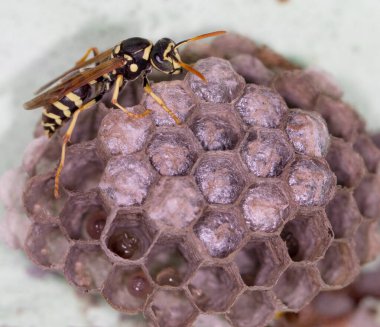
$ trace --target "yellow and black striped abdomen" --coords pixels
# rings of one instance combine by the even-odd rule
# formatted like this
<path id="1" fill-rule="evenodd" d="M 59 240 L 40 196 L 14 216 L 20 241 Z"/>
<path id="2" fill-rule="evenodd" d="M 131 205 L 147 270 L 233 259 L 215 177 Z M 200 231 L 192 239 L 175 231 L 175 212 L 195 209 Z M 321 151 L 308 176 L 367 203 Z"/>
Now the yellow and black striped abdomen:
<path id="1" fill-rule="evenodd" d="M 84 104 L 86 103 L 89 96 L 91 92 L 91 86 L 87 84 L 73 91 L 68 93 L 63 97 L 57 101 L 46 107 L 44 109 L 42 117 L 42 124 L 46 132 L 50 137 L 58 129 L 60 128 L 65 121 L 69 119 L 74 112 Z"/>

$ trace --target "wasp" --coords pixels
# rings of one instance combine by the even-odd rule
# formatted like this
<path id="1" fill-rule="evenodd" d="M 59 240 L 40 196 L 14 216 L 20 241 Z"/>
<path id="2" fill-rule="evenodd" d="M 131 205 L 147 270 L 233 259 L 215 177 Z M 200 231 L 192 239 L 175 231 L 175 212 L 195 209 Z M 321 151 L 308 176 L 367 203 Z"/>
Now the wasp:
<path id="1" fill-rule="evenodd" d="M 119 90 L 129 81 L 142 77 L 144 90 L 164 109 L 177 124 L 181 123 L 180 119 L 170 110 L 162 99 L 154 93 L 147 78 L 153 68 L 166 74 L 175 75 L 181 73 L 184 69 L 194 74 L 206 82 L 205 77 L 198 71 L 182 61 L 178 51 L 179 47 L 189 42 L 219 35 L 226 31 L 217 31 L 204 34 L 176 43 L 168 38 L 162 38 L 154 44 L 149 40 L 138 37 L 134 37 L 124 40 L 115 46 L 101 53 L 94 47 L 88 49 L 83 56 L 72 68 L 43 86 L 36 93 L 36 97 L 24 104 L 24 108 L 28 110 L 43 107 L 42 122 L 45 133 L 50 137 L 67 121 L 71 119 L 69 126 L 63 137 L 60 162 L 55 174 L 54 197 L 59 198 L 59 181 L 61 172 L 64 166 L 66 149 L 80 113 L 92 107 L 101 100 L 104 94 L 113 89 L 111 103 L 132 118 L 141 118 L 150 114 L 151 110 L 147 109 L 142 113 L 138 114 L 130 111 L 118 103 Z M 92 53 L 93 57 L 89 58 Z"/>

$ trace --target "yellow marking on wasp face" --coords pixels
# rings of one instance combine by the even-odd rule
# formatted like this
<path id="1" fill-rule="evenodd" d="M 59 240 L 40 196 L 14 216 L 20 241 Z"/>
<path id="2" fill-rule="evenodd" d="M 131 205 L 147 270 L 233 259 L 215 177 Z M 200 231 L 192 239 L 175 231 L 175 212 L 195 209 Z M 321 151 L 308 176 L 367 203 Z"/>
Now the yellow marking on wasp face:
<path id="1" fill-rule="evenodd" d="M 131 64 L 129 68 L 131 72 L 137 72 L 138 70 L 138 65 L 133 63 L 134 64 Z"/>
<path id="2" fill-rule="evenodd" d="M 82 104 L 83 102 L 81 98 L 77 95 L 71 92 L 70 92 L 66 94 L 66 97 L 73 102 L 74 102 L 75 105 L 79 108 Z"/>
<path id="3" fill-rule="evenodd" d="M 133 58 L 129 55 L 128 54 L 124 54 L 124 58 L 128 60 L 133 60 Z"/>
<path id="4" fill-rule="evenodd" d="M 173 49 L 175 45 L 171 42 L 172 43 L 169 43 L 163 54 L 163 58 L 166 60 L 172 61 L 172 57 L 171 59 L 168 54 L 169 54 L 169 52 Z"/>
<path id="5" fill-rule="evenodd" d="M 116 46 L 114 50 L 114 53 L 117 54 L 119 53 L 121 48 L 120 44 Z"/>
<path id="6" fill-rule="evenodd" d="M 149 45 L 149 46 L 144 49 L 144 52 L 142 57 L 144 60 L 148 60 L 149 59 L 152 47 L 152 44 Z"/>

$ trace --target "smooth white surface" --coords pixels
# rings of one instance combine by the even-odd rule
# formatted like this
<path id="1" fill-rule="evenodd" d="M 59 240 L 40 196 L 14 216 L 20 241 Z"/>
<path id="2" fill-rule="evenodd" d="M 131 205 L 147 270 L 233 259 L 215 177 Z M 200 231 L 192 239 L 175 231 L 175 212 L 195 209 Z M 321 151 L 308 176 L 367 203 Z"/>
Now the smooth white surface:
<path id="1" fill-rule="evenodd" d="M 40 114 L 39 110 L 27 112 L 22 109 L 22 103 L 29 99 L 36 88 L 69 67 L 92 45 L 104 49 L 123 39 L 133 36 L 141 36 L 154 40 L 166 36 L 178 40 L 205 32 L 221 29 L 242 33 L 308 65 L 317 66 L 333 74 L 345 92 L 345 98 L 355 106 L 366 118 L 371 129 L 380 128 L 379 112 L 380 108 L 379 86 L 380 70 L 380 2 L 376 0 L 291 0 L 287 3 L 282 4 L 275 0 L 147 0 L 143 1 L 117 0 L 97 1 L 75 0 L 24 0 L 10 1 L 0 0 L 0 104 L 1 108 L 0 129 L 0 175 L 7 169 L 18 164 Z M 72 288 L 60 279 L 50 275 L 41 279 L 35 278 L 25 271 L 30 264 L 21 253 L 10 250 L 0 244 L 0 327 L 43 327 L 48 326 L 69 327 L 137 326 L 135 322 L 127 320 L 120 322 L 118 314 L 106 305 L 93 308 L 77 298 Z"/>

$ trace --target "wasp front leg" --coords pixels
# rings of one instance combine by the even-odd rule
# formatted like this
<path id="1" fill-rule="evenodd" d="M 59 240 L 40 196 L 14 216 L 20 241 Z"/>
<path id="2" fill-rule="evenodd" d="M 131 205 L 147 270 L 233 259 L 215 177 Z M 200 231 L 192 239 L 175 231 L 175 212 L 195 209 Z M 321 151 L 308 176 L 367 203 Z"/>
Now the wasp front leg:
<path id="1" fill-rule="evenodd" d="M 175 122 L 178 125 L 182 124 L 181 123 L 181 121 L 177 116 L 172 110 L 168 108 L 164 101 L 157 95 L 154 93 L 149 83 L 147 76 L 144 76 L 143 82 L 144 90 L 166 111 Z"/>
<path id="2" fill-rule="evenodd" d="M 111 103 L 120 109 L 129 116 L 135 118 L 142 118 L 146 116 L 151 113 L 151 110 L 147 109 L 142 113 L 140 114 L 133 113 L 128 110 L 118 103 L 118 101 L 119 91 L 123 83 L 124 79 L 122 75 L 118 75 L 116 79 L 113 94 L 111 101 Z"/>
<path id="3" fill-rule="evenodd" d="M 100 53 L 97 47 L 90 47 L 81 58 L 76 62 L 76 66 L 77 66 L 85 62 L 90 54 L 92 53 L 94 57 L 98 55 Z"/>

